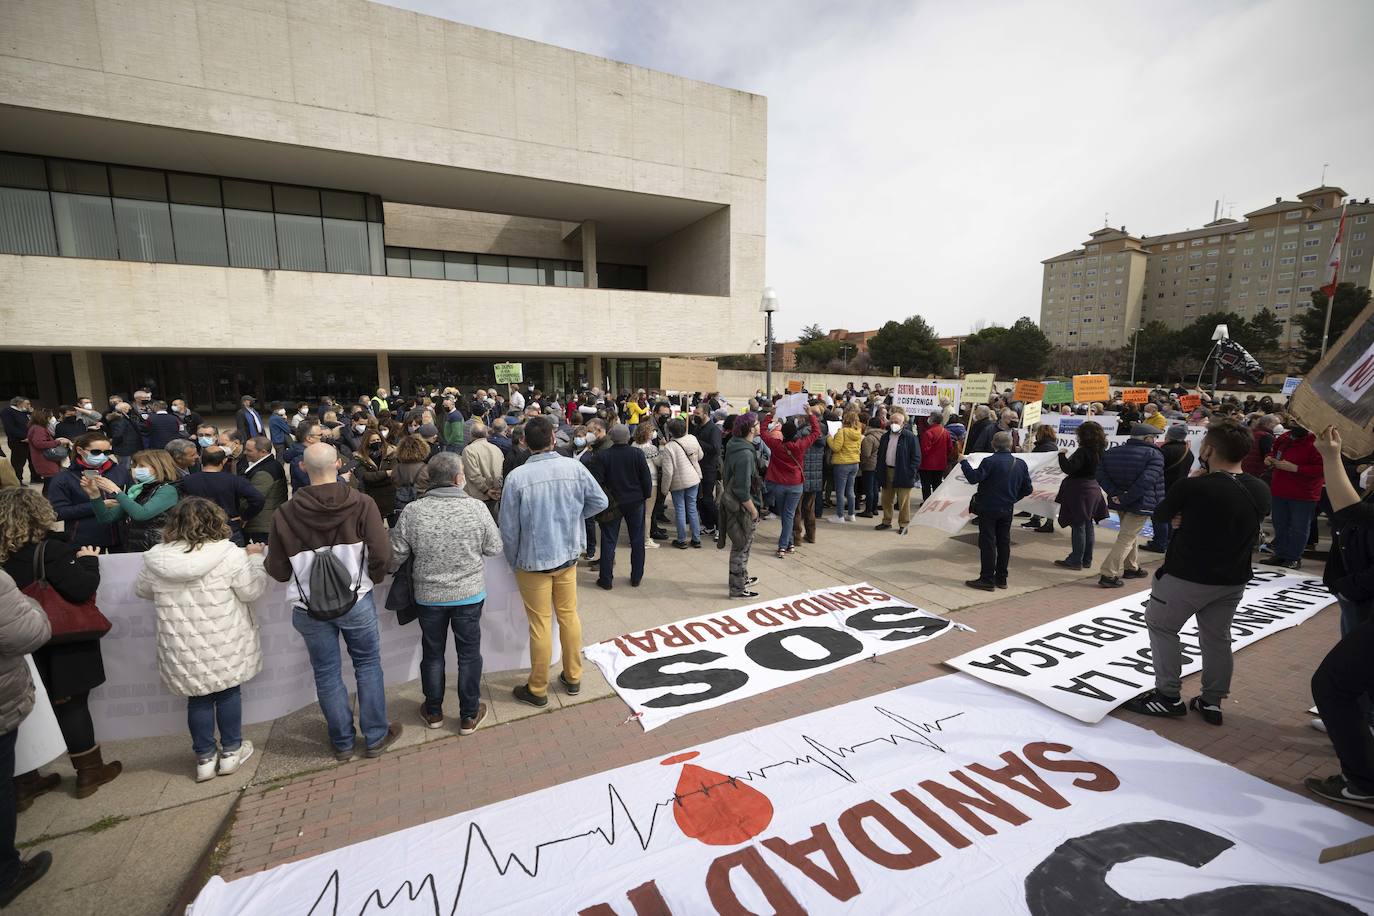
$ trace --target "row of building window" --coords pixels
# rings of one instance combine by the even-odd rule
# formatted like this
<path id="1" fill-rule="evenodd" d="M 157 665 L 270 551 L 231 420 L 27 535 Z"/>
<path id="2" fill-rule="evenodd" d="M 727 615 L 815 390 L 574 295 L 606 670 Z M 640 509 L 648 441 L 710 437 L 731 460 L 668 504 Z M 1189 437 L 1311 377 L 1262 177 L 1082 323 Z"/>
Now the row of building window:
<path id="1" fill-rule="evenodd" d="M 420 278 L 564 287 L 580 287 L 584 285 L 583 265 L 581 261 L 533 258 L 387 246 L 385 252 L 387 275 Z M 604 289 L 647 290 L 647 269 L 643 266 L 597 262 L 597 286 Z"/>

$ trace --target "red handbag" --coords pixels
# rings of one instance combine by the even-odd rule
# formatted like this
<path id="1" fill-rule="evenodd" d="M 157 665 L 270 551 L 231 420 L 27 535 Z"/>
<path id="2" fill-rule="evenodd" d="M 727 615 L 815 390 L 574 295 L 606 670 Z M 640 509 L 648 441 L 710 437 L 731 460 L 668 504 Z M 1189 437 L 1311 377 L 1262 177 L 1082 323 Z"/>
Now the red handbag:
<path id="1" fill-rule="evenodd" d="M 71 602 L 60 594 L 46 579 L 44 557 L 46 539 L 37 545 L 34 555 L 34 581 L 20 590 L 36 601 L 48 616 L 52 632 L 50 644 L 60 644 L 101 638 L 112 629 L 112 624 L 96 606 L 94 595 L 79 603 Z"/>

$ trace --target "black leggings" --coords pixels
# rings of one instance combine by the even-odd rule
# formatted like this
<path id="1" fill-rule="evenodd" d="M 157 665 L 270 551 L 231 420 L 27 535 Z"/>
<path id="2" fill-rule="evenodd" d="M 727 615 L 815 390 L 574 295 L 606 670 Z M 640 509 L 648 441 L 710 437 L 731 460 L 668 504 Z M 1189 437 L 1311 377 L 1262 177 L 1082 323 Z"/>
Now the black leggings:
<path id="1" fill-rule="evenodd" d="M 74 754 L 82 754 L 96 747 L 93 722 L 90 713 L 88 703 L 89 691 L 61 700 L 53 699 L 53 709 L 69 753 Z"/>

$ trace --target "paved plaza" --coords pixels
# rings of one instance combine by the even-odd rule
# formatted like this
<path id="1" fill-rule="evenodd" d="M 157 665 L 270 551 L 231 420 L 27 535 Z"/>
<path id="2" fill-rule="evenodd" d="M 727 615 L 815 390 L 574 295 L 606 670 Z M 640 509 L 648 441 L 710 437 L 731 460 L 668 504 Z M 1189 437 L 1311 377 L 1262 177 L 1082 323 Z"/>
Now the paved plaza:
<path id="1" fill-rule="evenodd" d="M 765 521 L 751 566 L 762 600 L 792 595 L 812 588 L 868 581 L 933 613 L 947 614 L 977 631 L 961 632 L 685 718 L 644 734 L 592 664 L 585 667 L 584 688 L 576 699 L 554 689 L 546 711 L 515 704 L 509 694 L 524 672 L 491 672 L 484 677 L 484 694 L 492 715 L 479 733 L 460 738 L 452 718 L 438 731 L 420 727 L 418 681 L 389 690 L 391 718 L 405 727 L 401 739 L 383 758 L 337 765 L 329 753 L 323 720 L 313 705 L 274 722 L 245 729 L 260 750 L 238 775 L 194 784 L 185 736 L 111 743 L 106 756 L 124 760 L 125 775 L 81 803 L 69 796 L 71 773 L 63 760 L 53 766 L 67 778 L 65 790 L 40 798 L 20 819 L 20 842 L 53 850 L 55 864 L 40 893 L 20 898 L 14 912 L 75 915 L 107 911 L 112 896 L 123 914 L 159 914 L 185 903 L 213 870 L 226 880 L 593 773 L 948 673 L 944 659 L 1123 594 L 1097 588 L 1095 573 L 1065 571 L 1050 563 L 1067 552 L 1067 532 L 1046 535 L 1015 528 L 1010 590 L 990 596 L 964 587 L 978 560 L 969 529 L 954 537 L 914 525 L 907 536 L 873 530 L 873 520 L 850 524 L 818 523 L 817 544 L 801 544 L 795 557 L 779 560 L 766 548 L 778 522 Z M 1126 713 L 1116 714 L 1215 758 L 1299 793 L 1303 777 L 1335 770 L 1335 756 L 1324 736 L 1308 727 L 1308 677 L 1337 634 L 1337 611 L 1332 607 L 1298 628 L 1277 634 L 1241 651 L 1223 729 L 1205 725 L 1198 717 L 1160 722 Z M 585 564 L 579 575 L 581 609 L 587 642 L 743 604 L 725 597 L 726 554 L 708 543 L 702 550 L 650 550 L 646 579 L 636 590 L 623 579 L 611 593 L 595 589 Z M 1114 532 L 1102 531 L 1098 543 L 1104 550 Z M 1195 693 L 1195 676 L 1185 682 L 1184 695 Z"/>

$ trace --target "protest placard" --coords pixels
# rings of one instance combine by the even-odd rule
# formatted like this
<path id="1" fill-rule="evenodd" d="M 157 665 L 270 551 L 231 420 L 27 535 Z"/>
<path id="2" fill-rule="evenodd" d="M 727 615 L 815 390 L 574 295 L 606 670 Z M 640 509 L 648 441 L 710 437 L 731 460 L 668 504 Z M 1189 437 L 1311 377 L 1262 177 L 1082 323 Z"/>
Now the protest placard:
<path id="1" fill-rule="evenodd" d="M 902 407 L 910 417 L 924 417 L 939 408 L 939 384 L 933 380 L 902 380 L 895 383 L 892 390 L 893 404 Z"/>
<path id="2" fill-rule="evenodd" d="M 1023 407 L 1022 418 L 1022 428 L 1029 429 L 1040 423 L 1042 414 L 1042 402 L 1038 400 L 1026 402 Z"/>
<path id="3" fill-rule="evenodd" d="M 495 381 L 499 384 L 516 384 L 523 383 L 523 363 L 495 363 L 494 368 Z"/>
<path id="4" fill-rule="evenodd" d="M 801 379 L 789 379 L 787 383 L 787 391 L 792 394 L 801 393 L 804 387 L 804 381 Z"/>
<path id="5" fill-rule="evenodd" d="M 808 406 L 808 396 L 804 393 L 797 393 L 784 396 L 777 401 L 774 413 L 776 420 L 782 420 L 788 417 L 804 414 Z"/>
<path id="6" fill-rule="evenodd" d="M 1143 404 L 1147 402 L 1149 397 L 1149 389 L 1138 387 L 1122 389 L 1122 401 L 1126 403 Z"/>
<path id="7" fill-rule="evenodd" d="M 946 400 L 958 412 L 961 403 L 962 389 L 962 383 L 958 380 L 941 379 L 936 381 L 939 398 Z"/>
<path id="8" fill-rule="evenodd" d="M 1190 411 L 1199 407 L 1201 403 L 1201 396 L 1197 394 L 1180 395 L 1178 399 L 1181 410 Z"/>
<path id="9" fill-rule="evenodd" d="M 1041 399 L 1046 406 L 1056 406 L 1074 401 L 1073 390 L 1069 383 L 1053 381 L 1045 383 L 1045 390 Z"/>
<path id="10" fill-rule="evenodd" d="M 1073 375 L 1073 400 L 1080 403 L 1093 402 L 1104 402 L 1108 400 L 1110 395 L 1109 386 L 1109 379 L 1108 375 L 1093 374 L 1089 375 Z"/>
<path id="11" fill-rule="evenodd" d="M 1022 379 L 1016 382 L 1013 391 L 1013 400 L 1025 402 L 1040 402 L 1045 394 L 1046 386 L 1043 382 Z"/>
<path id="12" fill-rule="evenodd" d="M 1314 432 L 1333 424 L 1342 434 L 1344 455 L 1356 459 L 1374 452 L 1374 387 L 1374 303 L 1359 314 L 1347 330 L 1308 374 L 1289 400 L 1288 411 Z"/>
<path id="13" fill-rule="evenodd" d="M 962 403 L 977 404 L 987 402 L 990 398 L 995 377 L 993 373 L 967 374 L 963 380 Z"/>
<path id="14" fill-rule="evenodd" d="M 1291 397 L 1302 382 L 1302 377 L 1287 377 L 1280 393 L 1286 397 Z"/>
<path id="15" fill-rule="evenodd" d="M 717 390 L 717 363 L 711 360 L 660 357 L 660 389 L 707 393 Z"/>

